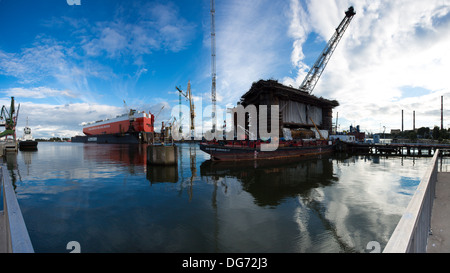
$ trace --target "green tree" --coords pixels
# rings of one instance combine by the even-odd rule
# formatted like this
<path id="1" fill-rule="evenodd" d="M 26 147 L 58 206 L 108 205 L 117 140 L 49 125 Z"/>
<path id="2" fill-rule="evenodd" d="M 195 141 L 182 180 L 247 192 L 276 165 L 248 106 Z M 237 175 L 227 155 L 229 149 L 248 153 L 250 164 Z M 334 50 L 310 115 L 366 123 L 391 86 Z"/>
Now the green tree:
<path id="1" fill-rule="evenodd" d="M 412 131 L 411 130 L 408 134 L 408 138 L 412 141 L 416 141 L 417 140 L 417 136 L 416 132 Z"/>
<path id="2" fill-rule="evenodd" d="M 426 127 L 422 127 L 418 129 L 417 130 L 417 135 L 422 137 L 423 138 L 428 138 L 430 134 L 430 128 Z"/>
<path id="3" fill-rule="evenodd" d="M 435 140 L 439 139 L 440 133 L 440 128 L 437 126 L 436 125 L 433 129 L 432 134 L 434 140 Z"/>

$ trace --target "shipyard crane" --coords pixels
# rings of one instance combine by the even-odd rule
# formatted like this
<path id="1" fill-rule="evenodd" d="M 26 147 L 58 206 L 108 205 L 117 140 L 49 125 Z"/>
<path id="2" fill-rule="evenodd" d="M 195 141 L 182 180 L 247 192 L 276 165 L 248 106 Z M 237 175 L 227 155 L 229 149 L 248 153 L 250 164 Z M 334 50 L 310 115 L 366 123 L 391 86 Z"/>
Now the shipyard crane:
<path id="1" fill-rule="evenodd" d="M 165 105 L 163 105 L 160 109 L 158 113 L 155 115 L 155 119 L 159 116 L 161 112 L 165 107 Z"/>
<path id="2" fill-rule="evenodd" d="M 123 98 L 123 106 L 125 110 L 125 113 L 128 113 L 129 111 L 129 109 L 125 100 Z"/>
<path id="3" fill-rule="evenodd" d="M 343 35 L 348 26 L 356 13 L 355 12 L 353 6 L 352 6 L 345 12 L 345 16 L 338 27 L 335 32 L 314 64 L 303 81 L 299 89 L 310 94 L 312 93 L 319 79 L 332 55 Z"/>
<path id="4" fill-rule="evenodd" d="M 4 105 L 1 109 L 0 117 L 1 121 L 0 126 L 4 126 L 5 130 L 4 131 L 0 133 L 0 137 L 9 136 L 9 135 L 13 136 L 14 142 L 16 139 L 16 134 L 15 129 L 17 124 L 18 116 L 20 108 L 20 104 L 19 104 L 16 112 L 15 107 L 15 102 L 14 97 L 11 97 L 11 103 L 9 111 L 8 110 Z"/>
<path id="5" fill-rule="evenodd" d="M 180 123 L 181 121 L 181 95 L 182 95 L 189 101 L 190 109 L 190 122 L 191 138 L 195 137 L 194 136 L 195 128 L 194 122 L 195 116 L 195 108 L 193 103 L 193 99 L 191 89 L 190 81 L 188 81 L 187 89 L 186 94 L 178 87 L 175 88 L 179 91 L 180 97 L 180 102 L 179 100 L 180 106 Z M 182 132 L 181 129 L 181 125 L 180 128 L 180 133 Z"/>
<path id="6" fill-rule="evenodd" d="M 212 132 L 215 133 L 216 127 L 216 59 L 216 53 L 215 32 L 215 4 L 214 0 L 211 0 L 211 66 L 212 84 L 211 88 L 212 110 L 211 116 L 212 120 Z"/>

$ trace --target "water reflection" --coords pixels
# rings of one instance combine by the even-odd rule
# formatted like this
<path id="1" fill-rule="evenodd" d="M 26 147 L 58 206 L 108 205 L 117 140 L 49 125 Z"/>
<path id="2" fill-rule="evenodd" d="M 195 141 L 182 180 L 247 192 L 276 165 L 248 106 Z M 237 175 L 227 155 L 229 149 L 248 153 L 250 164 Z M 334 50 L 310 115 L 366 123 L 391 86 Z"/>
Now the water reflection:
<path id="1" fill-rule="evenodd" d="M 30 153 L 19 152 L 9 163 L 12 169 L 17 168 L 16 178 L 18 199 L 36 252 L 64 252 L 67 241 L 76 240 L 80 242 L 83 252 L 333 252 L 364 252 L 368 241 L 378 241 L 384 246 L 398 222 L 427 166 L 428 159 L 337 155 L 282 161 L 213 162 L 194 144 L 179 144 L 178 166 L 152 166 L 146 164 L 146 146 L 134 145 L 115 145 L 43 143 L 38 152 Z"/>
<path id="2" fill-rule="evenodd" d="M 178 168 L 175 164 L 175 166 L 168 166 L 149 165 L 147 168 L 146 176 L 150 183 L 177 183 L 179 179 L 178 176 Z"/>
<path id="3" fill-rule="evenodd" d="M 83 147 L 83 157 L 85 161 L 89 161 L 96 162 L 103 164 L 108 164 L 109 162 L 111 167 L 116 166 L 123 166 L 127 167 L 129 173 L 132 174 L 142 171 L 142 168 L 136 168 L 136 166 L 146 166 L 147 158 L 147 146 L 149 145 L 144 144 L 140 145 L 136 144 L 110 144 L 106 145 L 90 144 L 84 144 Z"/>
<path id="4" fill-rule="evenodd" d="M 16 182 L 21 180 L 20 175 L 20 173 L 18 169 L 17 158 L 17 154 L 18 153 L 9 151 L 5 153 L 6 167 L 7 171 L 9 172 L 12 184 L 14 191 L 16 188 Z M 30 163 L 30 159 L 28 156 L 28 163 Z"/>
<path id="5" fill-rule="evenodd" d="M 339 179 L 333 173 L 333 165 L 330 158 L 325 157 L 323 158 L 312 158 L 300 160 L 255 161 L 229 162 L 220 162 L 208 160 L 201 164 L 200 169 L 202 177 L 210 177 L 216 180 L 220 177 L 231 177 L 235 178 L 242 183 L 242 188 L 251 194 L 255 199 L 255 203 L 261 206 L 277 206 L 287 198 L 292 198 L 298 196 L 306 198 L 312 189 L 316 188 L 328 186 Z"/>
<path id="6" fill-rule="evenodd" d="M 201 164 L 201 176 L 205 180 L 221 181 L 220 185 L 224 188 L 234 180 L 240 182 L 243 190 L 251 194 L 255 204 L 263 208 L 275 209 L 287 222 L 286 216 L 296 223 L 297 231 L 293 237 L 291 249 L 297 252 L 364 252 L 366 244 L 370 241 L 378 241 L 384 247 L 408 203 L 412 194 L 420 181 L 420 177 L 427 166 L 422 159 L 418 164 L 414 158 L 391 158 L 379 156 L 351 156 L 340 154 L 333 156 L 292 161 L 246 162 L 223 162 L 206 161 Z M 284 208 L 287 204 L 293 210 L 285 214 Z"/>

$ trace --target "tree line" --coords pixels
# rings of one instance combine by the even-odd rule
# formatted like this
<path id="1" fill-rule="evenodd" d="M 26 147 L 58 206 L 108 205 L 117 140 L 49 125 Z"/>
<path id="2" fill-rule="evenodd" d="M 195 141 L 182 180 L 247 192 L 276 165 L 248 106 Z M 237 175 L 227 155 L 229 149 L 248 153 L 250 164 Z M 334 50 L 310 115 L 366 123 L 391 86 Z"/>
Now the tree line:
<path id="1" fill-rule="evenodd" d="M 415 130 L 409 130 L 398 133 L 392 134 L 392 138 L 395 139 L 408 139 L 412 141 L 415 141 L 419 139 L 424 139 L 433 140 L 441 142 L 450 142 L 449 137 L 450 139 L 450 133 L 449 129 L 442 129 L 438 126 L 435 126 L 432 130 L 428 127 L 422 127 Z"/>

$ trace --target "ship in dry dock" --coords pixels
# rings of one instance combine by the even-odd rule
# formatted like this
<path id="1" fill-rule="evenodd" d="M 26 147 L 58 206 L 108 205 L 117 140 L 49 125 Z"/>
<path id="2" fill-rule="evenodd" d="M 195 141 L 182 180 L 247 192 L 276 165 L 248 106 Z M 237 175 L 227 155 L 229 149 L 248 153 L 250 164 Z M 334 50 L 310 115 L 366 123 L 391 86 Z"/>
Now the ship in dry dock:
<path id="1" fill-rule="evenodd" d="M 72 142 L 95 143 L 110 143 L 114 144 L 125 143 L 131 144 L 138 143 L 146 143 L 150 142 L 154 134 L 154 122 L 155 118 L 153 114 L 135 110 L 131 108 L 128 113 L 116 116 L 115 118 L 95 121 L 96 122 L 83 123 L 83 132 L 86 136 L 78 136 L 72 137 Z"/>

